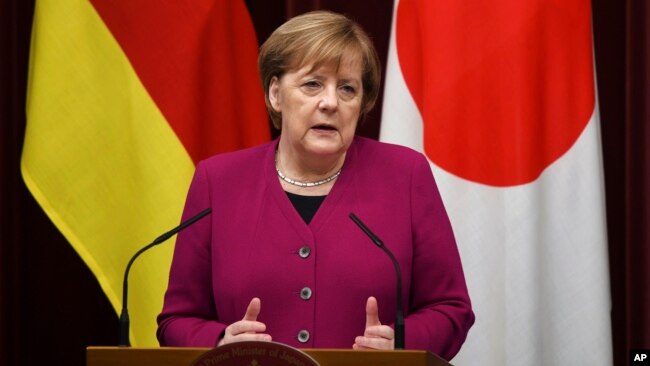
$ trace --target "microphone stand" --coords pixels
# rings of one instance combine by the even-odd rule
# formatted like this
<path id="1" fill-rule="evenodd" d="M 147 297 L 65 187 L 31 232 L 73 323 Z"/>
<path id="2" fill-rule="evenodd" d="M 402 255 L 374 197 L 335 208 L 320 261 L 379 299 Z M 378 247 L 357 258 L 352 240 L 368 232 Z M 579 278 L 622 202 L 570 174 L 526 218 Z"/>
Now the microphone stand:
<path id="1" fill-rule="evenodd" d="M 123 294 L 122 309 L 119 320 L 119 339 L 118 346 L 130 347 L 129 332 L 130 323 L 127 306 L 128 304 L 128 276 L 132 265 L 136 258 L 152 247 L 162 243 L 167 240 L 180 231 L 193 224 L 211 212 L 212 208 L 207 208 L 170 231 L 163 234 L 157 238 L 151 243 L 142 248 L 135 253 L 127 264 L 123 280 Z"/>
<path id="2" fill-rule="evenodd" d="M 364 232 L 371 240 L 375 244 L 389 256 L 395 268 L 397 279 L 397 308 L 395 326 L 395 349 L 404 349 L 405 345 L 405 338 L 404 319 L 402 307 L 402 280 L 400 267 L 398 262 L 393 254 L 376 235 L 369 230 L 357 216 L 350 212 L 349 216 Z"/>

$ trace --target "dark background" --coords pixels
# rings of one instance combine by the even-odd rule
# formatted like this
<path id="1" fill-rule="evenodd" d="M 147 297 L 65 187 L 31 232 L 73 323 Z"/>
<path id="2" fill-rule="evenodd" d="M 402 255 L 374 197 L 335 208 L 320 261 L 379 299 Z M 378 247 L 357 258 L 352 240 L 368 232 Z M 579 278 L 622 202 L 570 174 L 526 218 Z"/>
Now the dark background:
<path id="1" fill-rule="evenodd" d="M 25 102 L 29 46 L 34 0 L 0 0 L 0 173 L 0 316 L 0 365 L 85 365 L 85 347 L 92 345 L 115 345 L 117 341 L 117 317 L 90 271 L 46 216 L 27 190 L 21 178 L 19 166 L 25 126 Z M 650 151 L 650 4 L 644 0 L 605 1 L 593 0 L 593 9 L 596 67 L 604 157 L 612 303 L 612 324 L 615 365 L 627 365 L 628 350 L 632 348 L 650 348 L 650 201 L 648 197 Z M 372 35 L 381 58 L 385 62 L 392 10 L 392 0 L 370 1 L 322 0 L 247 0 L 259 40 L 265 40 L 271 31 L 290 17 L 306 11 L 323 8 L 344 13 L 355 19 Z M 377 139 L 381 108 L 376 108 L 361 128 L 359 134 Z"/>

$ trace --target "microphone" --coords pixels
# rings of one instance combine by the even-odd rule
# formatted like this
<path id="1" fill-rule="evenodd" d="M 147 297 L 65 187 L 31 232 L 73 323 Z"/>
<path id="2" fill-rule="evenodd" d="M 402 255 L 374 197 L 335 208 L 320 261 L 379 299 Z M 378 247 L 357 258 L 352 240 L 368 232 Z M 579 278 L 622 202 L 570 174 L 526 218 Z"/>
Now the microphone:
<path id="1" fill-rule="evenodd" d="M 397 308 L 395 326 L 395 349 L 404 349 L 405 341 L 404 320 L 402 308 L 402 280 L 400 267 L 395 257 L 392 253 L 376 235 L 370 231 L 358 217 L 351 212 L 349 216 L 364 232 L 371 240 L 375 244 L 389 256 L 395 268 L 397 279 Z"/>
<path id="2" fill-rule="evenodd" d="M 137 251 L 129 261 L 125 271 L 123 282 L 123 295 L 122 310 L 119 321 L 119 341 L 118 345 L 128 347 L 130 346 L 129 333 L 129 325 L 130 323 L 127 306 L 128 288 L 128 275 L 131 267 L 136 258 L 141 254 L 152 247 L 165 241 L 177 233 L 181 231 L 212 212 L 212 208 L 207 208 L 170 231 L 163 234 L 158 237 L 151 243 Z"/>

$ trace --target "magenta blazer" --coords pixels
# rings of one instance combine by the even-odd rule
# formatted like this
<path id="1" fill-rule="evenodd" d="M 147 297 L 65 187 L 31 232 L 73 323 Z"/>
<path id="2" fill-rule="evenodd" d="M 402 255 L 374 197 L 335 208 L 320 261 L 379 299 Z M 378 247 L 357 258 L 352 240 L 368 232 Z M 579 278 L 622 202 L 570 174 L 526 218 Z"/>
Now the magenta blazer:
<path id="1" fill-rule="evenodd" d="M 277 141 L 237 152 L 218 155 L 199 163 L 188 194 L 183 220 L 208 207 L 212 207 L 213 213 L 181 233 L 177 239 L 163 311 L 158 318 L 158 338 L 162 346 L 215 346 L 226 326 L 242 318 L 251 299 L 258 296 L 261 300 L 261 311 L 258 320 L 266 324 L 268 333 L 278 342 L 301 348 L 351 348 L 356 337 L 365 333 L 365 302 L 370 295 L 378 299 L 380 321 L 385 324 L 394 324 L 396 311 L 395 272 L 389 259 L 348 217 L 353 212 L 379 237 L 398 259 L 403 273 L 403 305 L 405 310 L 406 348 L 429 350 L 449 360 L 459 351 L 474 320 L 459 255 L 449 220 L 426 158 L 413 150 L 356 136 L 347 153 L 341 174 L 309 225 L 305 224 L 282 189 L 275 171 L 274 157 Z"/>

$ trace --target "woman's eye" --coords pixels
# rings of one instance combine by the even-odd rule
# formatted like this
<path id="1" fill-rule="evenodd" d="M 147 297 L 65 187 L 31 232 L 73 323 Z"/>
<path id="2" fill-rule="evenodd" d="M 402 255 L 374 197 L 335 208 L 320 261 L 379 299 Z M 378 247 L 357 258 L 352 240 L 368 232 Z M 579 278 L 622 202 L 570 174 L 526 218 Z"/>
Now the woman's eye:
<path id="1" fill-rule="evenodd" d="M 349 85 L 344 85 L 339 88 L 345 93 L 348 94 L 353 95 L 356 93 L 356 89 L 353 86 Z"/>
<path id="2" fill-rule="evenodd" d="M 303 84 L 305 87 L 310 88 L 318 88 L 320 86 L 318 82 L 311 80 L 313 81 L 308 81 Z"/>

